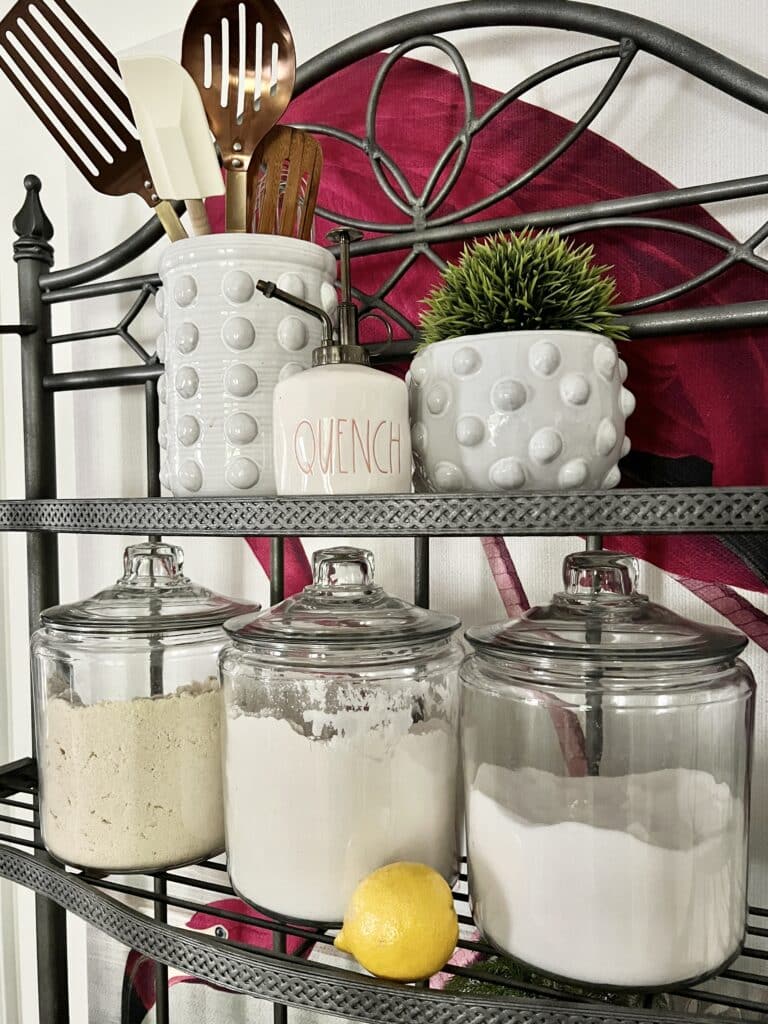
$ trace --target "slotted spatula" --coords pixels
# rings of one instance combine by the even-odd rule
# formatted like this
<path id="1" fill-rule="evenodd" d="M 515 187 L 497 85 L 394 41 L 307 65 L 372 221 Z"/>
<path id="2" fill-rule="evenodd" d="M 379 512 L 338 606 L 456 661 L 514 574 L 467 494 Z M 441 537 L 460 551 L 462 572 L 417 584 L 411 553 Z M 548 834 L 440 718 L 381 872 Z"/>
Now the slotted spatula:
<path id="1" fill-rule="evenodd" d="M 254 152 L 248 174 L 248 227 L 255 232 L 290 236 L 306 240 L 310 240 L 323 160 L 322 148 L 312 135 L 301 130 L 277 124 L 265 137 Z"/>
<path id="2" fill-rule="evenodd" d="M 210 229 L 202 200 L 207 197 L 224 194 L 224 185 L 206 115 L 198 89 L 188 72 L 175 61 L 160 55 L 119 58 L 118 64 L 156 191 L 163 199 L 185 200 L 195 234 L 208 234 Z"/>
<path id="3" fill-rule="evenodd" d="M 65 0 L 56 0 L 64 19 L 44 0 L 19 0 L 0 22 L 0 67 L 91 185 L 99 192 L 110 195 L 139 194 L 155 211 L 172 241 L 187 236 L 171 203 L 161 200 L 156 193 L 137 136 L 115 58 Z"/>
<path id="4" fill-rule="evenodd" d="M 295 78 L 295 49 L 288 24 L 274 0 L 197 0 L 187 20 L 183 35 L 182 62 L 197 84 L 227 172 L 226 195 L 226 230 L 240 232 L 246 229 L 247 195 L 247 173 L 254 149 L 284 112 L 292 95 Z"/>

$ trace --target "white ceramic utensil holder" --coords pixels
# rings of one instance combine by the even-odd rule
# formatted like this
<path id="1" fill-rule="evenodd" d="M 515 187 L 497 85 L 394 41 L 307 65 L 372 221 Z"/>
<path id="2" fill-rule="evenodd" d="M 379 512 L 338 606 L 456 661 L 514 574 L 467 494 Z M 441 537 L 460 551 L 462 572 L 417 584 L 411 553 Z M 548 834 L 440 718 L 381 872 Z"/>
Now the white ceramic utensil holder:
<path id="1" fill-rule="evenodd" d="M 264 297 L 254 286 L 259 279 L 273 280 L 283 289 L 334 314 L 338 303 L 335 289 L 336 263 L 331 253 L 311 242 L 269 235 L 219 234 L 186 239 L 170 245 L 161 259 L 157 306 L 165 324 L 156 348 L 166 367 L 158 385 L 160 404 L 161 483 L 177 497 L 275 494 L 272 417 L 273 391 L 278 382 L 311 366 L 311 352 L 321 341 L 320 324 L 313 317 Z"/>
<path id="2" fill-rule="evenodd" d="M 611 488 L 621 480 L 617 460 L 628 452 L 631 444 L 625 434 L 625 420 L 635 408 L 635 398 L 623 384 L 628 370 L 612 341 L 601 335 L 574 331 L 523 331 L 459 337 L 430 344 L 414 357 L 408 379 L 416 491 L 509 491 Z"/>

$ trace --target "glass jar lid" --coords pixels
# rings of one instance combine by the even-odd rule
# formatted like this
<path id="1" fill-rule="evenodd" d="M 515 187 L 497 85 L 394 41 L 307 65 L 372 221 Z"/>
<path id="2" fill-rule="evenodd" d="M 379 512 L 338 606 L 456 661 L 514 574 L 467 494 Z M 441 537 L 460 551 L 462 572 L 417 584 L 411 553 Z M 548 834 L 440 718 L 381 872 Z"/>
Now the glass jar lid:
<path id="1" fill-rule="evenodd" d="M 563 568 L 564 591 L 555 595 L 549 605 L 533 607 L 518 619 L 468 630 L 465 637 L 472 645 L 485 653 L 518 658 L 536 656 L 545 658 L 603 662 L 640 662 L 677 660 L 690 662 L 718 660 L 736 656 L 746 646 L 747 638 L 736 630 L 705 625 L 680 616 L 636 591 L 638 564 L 633 556 L 606 551 L 591 551 L 567 555 Z"/>
<path id="2" fill-rule="evenodd" d="M 53 628 L 84 633 L 145 635 L 192 631 L 208 627 L 221 626 L 226 619 L 244 612 L 258 610 L 258 605 L 242 603 L 215 593 L 190 581 L 182 572 L 184 554 L 181 548 L 168 544 L 151 542 L 127 546 L 124 555 L 124 575 L 113 585 L 82 601 L 48 608 L 41 613 L 42 624 Z"/>
<path id="3" fill-rule="evenodd" d="M 237 641 L 278 651 L 288 645 L 310 645 L 356 648 L 387 647 L 426 643 L 451 634 L 461 626 L 458 618 L 418 607 L 406 601 L 388 594 L 374 582 L 374 561 L 372 552 L 351 547 L 337 547 L 316 551 L 313 560 L 313 582 L 300 593 L 261 613 L 244 616 L 226 623 L 224 628 Z"/>

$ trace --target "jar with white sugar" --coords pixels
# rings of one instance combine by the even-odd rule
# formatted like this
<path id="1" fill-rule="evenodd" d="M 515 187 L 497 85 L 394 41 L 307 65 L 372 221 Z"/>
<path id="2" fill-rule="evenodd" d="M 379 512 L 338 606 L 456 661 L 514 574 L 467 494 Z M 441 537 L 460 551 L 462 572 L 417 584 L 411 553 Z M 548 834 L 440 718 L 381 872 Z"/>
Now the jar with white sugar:
<path id="1" fill-rule="evenodd" d="M 457 875 L 459 786 L 457 672 L 462 653 L 454 637 L 460 620 L 417 607 L 387 594 L 373 582 L 373 555 L 353 547 L 320 550 L 314 558 L 314 582 L 300 594 L 260 614 L 225 624 L 232 640 L 220 658 L 225 707 L 223 736 L 227 856 L 232 886 L 248 903 L 275 916 L 313 923 L 339 924 L 356 884 L 375 869 L 398 859 L 427 863 L 452 884 Z"/>
<path id="2" fill-rule="evenodd" d="M 471 904 L 477 925 L 490 943 L 536 970 L 585 985 L 609 988 L 660 989 L 692 984 L 720 971 L 741 950 L 746 926 L 748 806 L 755 684 L 749 669 L 737 656 L 747 643 L 742 633 L 689 621 L 651 602 L 635 590 L 637 566 L 632 557 L 599 550 L 568 556 L 564 568 L 564 591 L 517 620 L 468 631 L 467 638 L 475 649 L 462 666 L 462 746 Z"/>
<path id="3" fill-rule="evenodd" d="M 182 573 L 183 554 L 179 548 L 159 543 L 131 545 L 125 552 L 123 577 L 114 585 L 82 602 L 46 609 L 31 644 L 42 838 L 50 854 L 67 864 L 100 873 L 158 870 L 195 862 L 222 851 L 224 837 L 220 731 L 221 700 L 216 661 L 226 638 L 221 625 L 229 616 L 255 608 L 221 596 L 191 582 Z"/>

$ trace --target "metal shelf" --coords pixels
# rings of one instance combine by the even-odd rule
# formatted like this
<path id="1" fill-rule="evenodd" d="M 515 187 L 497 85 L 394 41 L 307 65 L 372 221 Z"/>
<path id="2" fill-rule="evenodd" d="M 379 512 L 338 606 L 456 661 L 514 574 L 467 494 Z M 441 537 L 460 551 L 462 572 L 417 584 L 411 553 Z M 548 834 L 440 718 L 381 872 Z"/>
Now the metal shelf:
<path id="1" fill-rule="evenodd" d="M 291 1006 L 309 1008 L 375 1024 L 389 1024 L 393 1021 L 440 1024 L 481 1021 L 486 1024 L 562 1024 L 564 1019 L 573 1024 L 689 1024 L 719 1006 L 765 1014 L 768 995 L 768 910 L 752 909 L 747 947 L 739 961 L 718 978 L 718 993 L 690 989 L 677 995 L 700 1000 L 700 1014 L 616 1007 L 593 998 L 582 1001 L 552 989 L 490 976 L 481 965 L 445 969 L 451 973 L 529 991 L 525 998 L 462 995 L 380 981 L 354 971 L 334 968 L 293 955 L 250 947 L 175 927 L 128 907 L 115 896 L 126 895 L 196 913 L 203 910 L 226 919 L 254 924 L 254 918 L 221 909 L 213 911 L 194 897 L 194 890 L 209 892 L 216 901 L 233 896 L 223 864 L 207 862 L 193 875 L 183 869 L 125 880 L 97 878 L 59 866 L 45 855 L 36 831 L 37 811 L 35 767 L 30 759 L 0 769 L 0 875 L 37 892 L 126 945 L 169 966 L 228 989 Z M 276 936 L 296 935 L 312 945 L 333 942 L 330 934 L 280 921 L 257 921 Z M 744 980 L 757 988 L 760 996 L 747 998 L 727 989 Z M 461 941 L 460 945 L 492 956 L 495 952 L 483 942 Z M 467 900 L 461 882 L 455 898 L 460 905 Z M 471 923 L 469 916 L 461 915 L 463 923 Z"/>
<path id="2" fill-rule="evenodd" d="M 483 494 L 449 494 L 184 499 L 41 500 L 0 502 L 0 530 L 86 533 L 193 535 L 347 535 L 351 536 L 418 535 L 551 535 L 649 533 L 768 532 L 768 488 L 669 489 L 630 489 L 565 493 Z"/>

